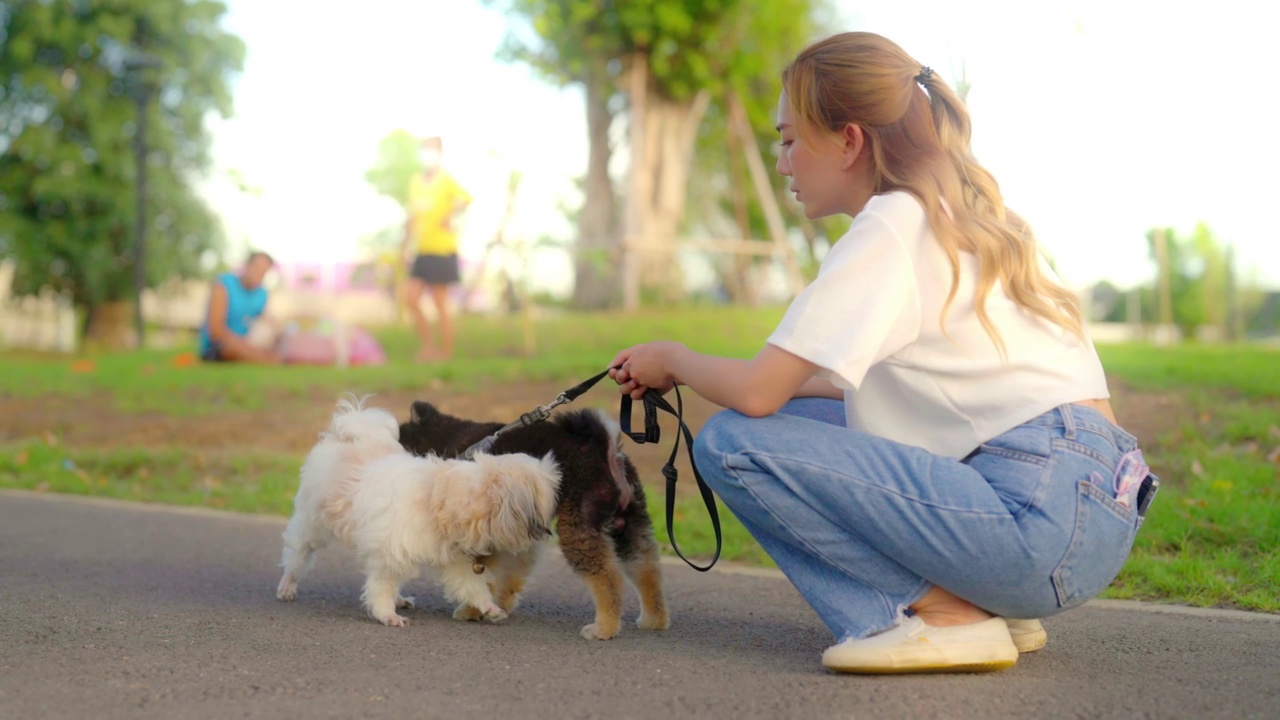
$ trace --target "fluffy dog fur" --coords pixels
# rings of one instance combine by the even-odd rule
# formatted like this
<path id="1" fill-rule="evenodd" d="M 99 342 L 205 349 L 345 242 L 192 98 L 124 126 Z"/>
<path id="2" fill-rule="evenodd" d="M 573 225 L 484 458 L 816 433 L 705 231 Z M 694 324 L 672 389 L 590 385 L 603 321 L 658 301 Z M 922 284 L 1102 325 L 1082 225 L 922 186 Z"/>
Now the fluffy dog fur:
<path id="1" fill-rule="evenodd" d="M 489 451 L 494 454 L 521 453 L 540 455 L 553 452 L 562 474 L 556 514 L 560 548 L 572 568 L 587 583 L 595 603 L 595 620 L 580 631 L 586 639 L 611 639 L 620 630 L 624 572 L 639 591 L 642 608 L 636 624 L 643 629 L 667 629 L 669 620 L 661 585 L 658 548 L 645 504 L 643 489 L 632 462 L 622 453 L 617 423 L 600 410 L 582 410 L 557 414 L 549 420 L 502 433 Z M 409 452 L 455 457 L 476 442 L 498 430 L 503 424 L 470 421 L 446 415 L 427 402 L 414 402 L 409 421 L 400 426 L 400 441 Z M 485 560 L 491 584 L 504 611 L 513 609 L 533 562 L 527 553 L 504 553 Z M 478 610 L 463 608 L 454 617 L 475 619 Z"/>
<path id="2" fill-rule="evenodd" d="M 282 576 L 276 594 L 280 600 L 294 600 L 298 582 L 312 566 L 315 552 L 338 538 L 354 550 L 367 575 L 362 598 L 370 616 L 389 626 L 403 626 L 407 622 L 395 609 L 413 606 L 413 598 L 399 595 L 402 582 L 417 576 L 423 564 L 437 568 L 447 597 L 486 619 L 497 622 L 507 615 L 495 602 L 485 577 L 473 571 L 474 558 L 499 553 L 533 556 L 539 540 L 549 536 L 561 475 L 550 452 L 538 459 L 525 454 L 477 455 L 472 461 L 413 456 L 398 443 L 399 425 L 389 411 L 362 408 L 359 402 L 343 401 L 303 464 L 294 513 L 283 535 Z"/>

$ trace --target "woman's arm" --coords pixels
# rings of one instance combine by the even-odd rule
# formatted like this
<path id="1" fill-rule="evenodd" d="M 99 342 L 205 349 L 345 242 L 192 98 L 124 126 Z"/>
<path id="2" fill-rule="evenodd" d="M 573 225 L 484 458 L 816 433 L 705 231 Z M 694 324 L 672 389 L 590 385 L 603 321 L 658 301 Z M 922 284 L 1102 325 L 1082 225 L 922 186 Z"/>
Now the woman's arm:
<path id="1" fill-rule="evenodd" d="M 619 353 L 610 364 L 611 368 L 623 366 L 609 373 L 620 385 L 620 389 L 638 400 L 649 387 L 665 393 L 675 384 L 686 385 L 702 397 L 723 407 L 756 417 L 772 414 L 804 387 L 818 368 L 812 363 L 772 345 L 766 345 L 753 359 L 747 360 L 725 358 L 695 353 L 680 343 L 660 341 L 632 347 Z"/>
<path id="2" fill-rule="evenodd" d="M 810 377 L 800 388 L 793 397 L 817 397 L 835 399 L 844 401 L 844 391 L 834 385 L 830 381 L 816 377 Z"/>

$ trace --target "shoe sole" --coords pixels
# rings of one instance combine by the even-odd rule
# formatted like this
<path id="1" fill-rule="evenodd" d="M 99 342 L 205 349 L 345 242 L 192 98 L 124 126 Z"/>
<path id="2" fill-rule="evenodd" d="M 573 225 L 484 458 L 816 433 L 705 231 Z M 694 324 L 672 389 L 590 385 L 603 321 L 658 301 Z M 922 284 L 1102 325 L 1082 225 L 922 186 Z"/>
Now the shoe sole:
<path id="1" fill-rule="evenodd" d="M 1038 631 L 1023 633 L 1011 633 L 1012 639 L 1019 653 L 1027 653 L 1034 652 L 1043 648 L 1047 642 L 1047 632 L 1042 629 Z"/>
<path id="2" fill-rule="evenodd" d="M 855 663 L 842 662 L 838 659 L 824 660 L 824 666 L 835 672 L 861 674 L 967 673 L 979 673 L 994 672 L 1011 668 L 1016 664 L 1018 656 L 1007 643 L 994 646 L 965 648 L 964 654 L 978 658 L 970 661 L 950 662 L 938 653 L 882 653 Z M 958 648 L 950 648 L 954 653 Z"/>
<path id="3" fill-rule="evenodd" d="M 876 675 L 913 674 L 962 673 L 984 673 L 1000 671 L 1011 668 L 1016 664 L 1016 660 L 1011 661 L 997 661 L 956 665 L 924 666 L 893 668 L 869 667 L 835 667 L 828 665 L 828 669 L 842 673 Z"/>

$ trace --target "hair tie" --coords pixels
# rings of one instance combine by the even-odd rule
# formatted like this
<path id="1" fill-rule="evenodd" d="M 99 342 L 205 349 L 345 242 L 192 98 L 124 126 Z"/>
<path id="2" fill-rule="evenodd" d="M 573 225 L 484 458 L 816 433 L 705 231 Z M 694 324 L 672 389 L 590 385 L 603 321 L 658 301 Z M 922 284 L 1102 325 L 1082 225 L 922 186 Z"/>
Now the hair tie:
<path id="1" fill-rule="evenodd" d="M 923 87 L 926 87 L 933 76 L 933 70 L 926 66 L 921 66 L 920 72 L 915 76 L 914 80 Z"/>

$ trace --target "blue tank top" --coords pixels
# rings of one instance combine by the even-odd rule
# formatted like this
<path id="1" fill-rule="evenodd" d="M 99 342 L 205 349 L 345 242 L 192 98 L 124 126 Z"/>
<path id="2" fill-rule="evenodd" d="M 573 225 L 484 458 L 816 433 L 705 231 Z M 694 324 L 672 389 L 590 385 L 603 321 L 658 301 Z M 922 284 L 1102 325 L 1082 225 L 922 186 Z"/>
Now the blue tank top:
<path id="1" fill-rule="evenodd" d="M 267 292 L 262 286 L 250 291 L 242 285 L 237 274 L 229 272 L 221 275 L 216 280 L 226 288 L 228 299 L 226 325 L 230 331 L 241 336 L 247 336 L 252 321 L 261 315 L 266 306 Z M 212 342 L 209 332 L 207 313 L 205 320 L 201 327 L 200 336 L 200 355 L 207 354 Z"/>

